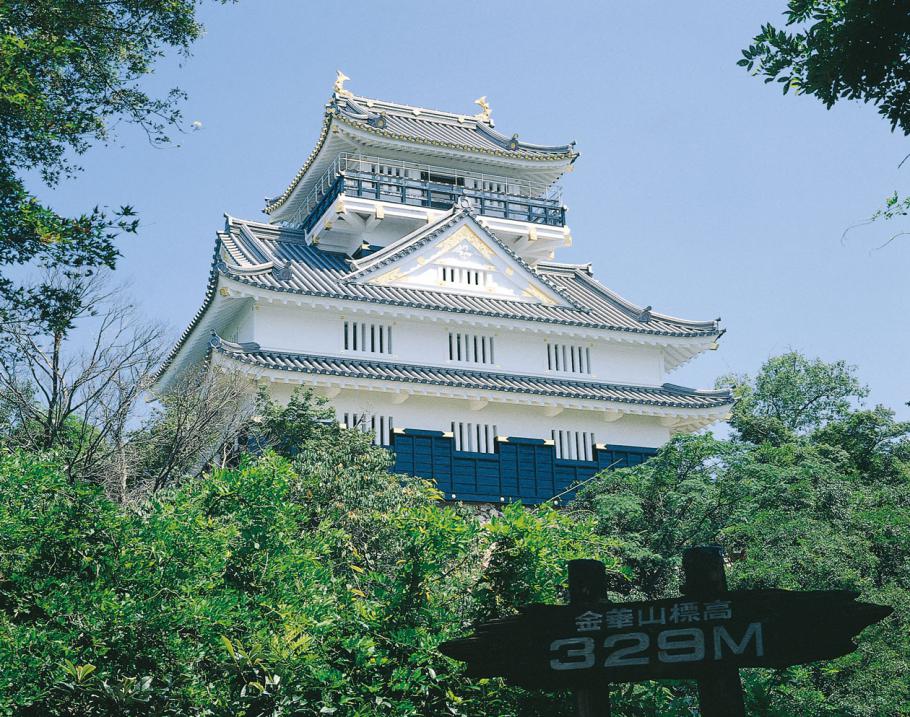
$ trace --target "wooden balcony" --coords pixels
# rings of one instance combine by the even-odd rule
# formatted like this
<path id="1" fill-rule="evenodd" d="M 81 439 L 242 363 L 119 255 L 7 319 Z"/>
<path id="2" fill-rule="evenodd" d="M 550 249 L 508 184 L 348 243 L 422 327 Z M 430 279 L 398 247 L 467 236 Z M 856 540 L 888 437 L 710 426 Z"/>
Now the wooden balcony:
<path id="1" fill-rule="evenodd" d="M 353 156 L 343 155 L 336 160 L 311 194 L 300 213 L 300 226 L 307 231 L 311 230 L 339 195 L 362 198 L 432 209 L 449 209 L 462 197 L 470 200 L 477 214 L 482 216 L 556 227 L 565 227 L 565 208 L 554 188 L 536 188 L 517 180 L 474 173 L 458 172 L 443 168 Z"/>

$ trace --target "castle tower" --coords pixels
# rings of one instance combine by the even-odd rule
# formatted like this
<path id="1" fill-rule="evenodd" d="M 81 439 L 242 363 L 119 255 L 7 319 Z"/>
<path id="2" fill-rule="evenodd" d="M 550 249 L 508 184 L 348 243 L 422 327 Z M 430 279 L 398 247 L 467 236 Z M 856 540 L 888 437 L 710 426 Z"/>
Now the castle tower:
<path id="1" fill-rule="evenodd" d="M 274 397 L 285 400 L 298 385 L 310 387 L 330 400 L 344 426 L 370 432 L 396 455 L 396 470 L 435 479 L 447 499 L 490 502 L 537 501 L 571 496 L 571 487 L 602 469 L 642 462 L 674 433 L 698 430 L 724 417 L 733 402 L 729 392 L 688 389 L 666 382 L 667 373 L 717 343 L 720 321 L 685 321 L 628 302 L 595 280 L 590 264 L 555 263 L 556 251 L 572 242 L 557 182 L 579 156 L 573 144 L 543 147 L 496 131 L 485 97 L 476 101 L 482 111 L 472 116 L 409 106 L 352 95 L 340 72 L 314 149 L 286 190 L 266 203 L 267 223 L 227 217 L 218 238 L 204 302 L 158 375 L 156 389 L 165 392 L 182 370 L 206 360 L 267 384 Z"/>

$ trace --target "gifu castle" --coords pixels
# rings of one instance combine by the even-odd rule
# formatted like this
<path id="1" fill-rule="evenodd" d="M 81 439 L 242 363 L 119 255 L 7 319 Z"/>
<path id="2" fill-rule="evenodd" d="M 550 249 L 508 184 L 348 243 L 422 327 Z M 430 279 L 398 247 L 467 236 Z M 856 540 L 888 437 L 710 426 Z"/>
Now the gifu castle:
<path id="1" fill-rule="evenodd" d="M 536 145 L 496 131 L 485 97 L 476 101 L 482 110 L 474 116 L 415 107 L 352 95 L 339 72 L 316 145 L 285 191 L 265 204 L 268 223 L 228 217 L 217 239 L 204 302 L 158 375 L 156 390 L 167 391 L 181 371 L 203 362 L 245 374 L 282 400 L 301 385 L 329 398 L 344 426 L 368 432 L 395 454 L 396 471 L 434 479 L 447 499 L 497 503 L 519 500 L 529 503 L 571 496 L 571 487 L 605 468 L 639 464 L 674 433 L 696 430 L 725 417 L 733 401 L 728 391 L 688 389 L 665 381 L 666 374 L 705 350 L 718 347 L 719 321 L 682 320 L 631 303 L 595 280 L 591 265 L 554 262 L 558 250 L 573 243 L 557 182 L 579 157 L 574 145 Z"/>

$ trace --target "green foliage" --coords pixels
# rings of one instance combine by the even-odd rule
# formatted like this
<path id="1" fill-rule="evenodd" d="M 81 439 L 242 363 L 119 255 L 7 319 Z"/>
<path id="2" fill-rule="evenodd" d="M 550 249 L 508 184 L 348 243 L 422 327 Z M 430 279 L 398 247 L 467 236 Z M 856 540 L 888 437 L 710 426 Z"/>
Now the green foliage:
<path id="1" fill-rule="evenodd" d="M 642 468 L 605 472 L 584 491 L 572 508 L 593 513 L 604 536 L 620 536 L 619 552 L 625 575 L 612 579 L 609 588 L 627 599 L 650 599 L 679 594 L 678 566 L 682 549 L 707 542 L 716 534 L 731 503 L 737 501 L 721 471 L 723 457 L 732 451 L 724 444 L 708 436 L 676 437 Z"/>
<path id="2" fill-rule="evenodd" d="M 890 123 L 892 130 L 899 127 L 905 134 L 910 134 L 910 67 L 906 61 L 910 45 L 910 13 L 905 3 L 888 0 L 789 0 L 785 13 L 787 30 L 776 28 L 770 23 L 763 26 L 737 64 L 765 78 L 765 83 L 778 82 L 785 94 L 791 89 L 816 97 L 830 109 L 839 100 L 860 100 L 873 104 Z"/>
<path id="3" fill-rule="evenodd" d="M 123 508 L 109 500 L 98 487 L 69 479 L 53 457 L 6 451 L 0 460 L 0 715 L 210 715 L 467 716 L 569 717 L 574 709 L 567 695 L 527 692 L 492 680 L 468 680 L 461 665 L 438 654 L 438 643 L 466 633 L 474 622 L 509 614 L 523 603 L 562 601 L 567 560 L 592 556 L 605 561 L 615 599 L 677 595 L 681 552 L 687 546 L 716 542 L 726 549 L 732 588 L 855 589 L 862 598 L 895 606 L 895 615 L 861 634 L 858 651 L 838 660 L 775 671 L 743 671 L 750 714 L 772 717 L 888 717 L 910 713 L 910 687 L 905 680 L 910 651 L 910 427 L 884 408 L 855 409 L 849 403 L 861 393 L 849 368 L 790 356 L 786 361 L 770 360 L 754 381 L 739 384 L 741 426 L 774 425 L 770 433 L 739 431 L 732 441 L 703 436 L 677 437 L 645 465 L 601 475 L 589 484 L 570 512 L 511 505 L 485 524 L 464 508 L 444 505 L 427 481 L 389 474 L 390 456 L 359 432 L 339 429 L 312 394 L 297 393 L 285 408 L 261 398 L 249 436 L 266 451 Z M 690 717 L 697 704 L 692 683 L 664 682 L 617 686 L 613 691 L 614 713 L 626 717 Z"/>
<path id="4" fill-rule="evenodd" d="M 895 191 L 886 198 L 884 206 L 874 212 L 866 223 L 869 223 L 881 220 L 890 220 L 910 215 L 910 196 L 899 196 L 899 192 Z M 908 232 L 902 231 L 893 235 L 882 244 L 880 248 L 889 244 L 900 236 L 905 236 Z"/>
<path id="5" fill-rule="evenodd" d="M 264 431 L 298 416 L 306 426 L 288 426 L 299 438 L 283 457 L 271 452 L 165 491 L 125 511 L 92 486 L 69 482 L 54 462 L 21 452 L 0 456 L 0 714 L 7 715 L 408 715 L 567 715 L 572 711 L 566 696 L 528 693 L 493 680 L 465 680 L 462 665 L 439 655 L 439 642 L 463 634 L 474 620 L 511 613 L 520 602 L 560 600 L 567 559 L 596 556 L 617 567 L 590 523 L 551 509 L 529 510 L 514 505 L 486 525 L 462 509 L 441 504 L 429 483 L 388 474 L 389 454 L 370 445 L 369 437 L 323 422 L 308 397 L 300 395 L 285 414 L 274 405 L 262 414 Z"/>
<path id="6" fill-rule="evenodd" d="M 326 399 L 318 396 L 311 391 L 295 391 L 286 405 L 277 404 L 269 395 L 265 387 L 261 387 L 257 397 L 257 414 L 254 418 L 250 438 L 261 448 L 269 448 L 281 455 L 293 458 L 309 440 L 321 434 L 324 427 L 334 422 L 334 411 Z"/>
<path id="7" fill-rule="evenodd" d="M 786 29 L 780 29 L 770 23 L 763 25 L 737 64 L 763 78 L 766 83 L 778 82 L 784 94 L 790 90 L 816 97 L 829 109 L 840 100 L 857 100 L 874 105 L 889 122 L 893 131 L 898 127 L 905 135 L 910 134 L 910 65 L 907 60 L 910 49 L 910 10 L 905 3 L 892 0 L 787 0 Z M 910 207 L 910 197 L 900 196 L 896 190 L 863 224 L 906 216 Z M 907 233 L 903 231 L 891 236 L 882 246 Z"/>
<path id="8" fill-rule="evenodd" d="M 21 173 L 36 170 L 51 188 L 77 169 L 70 157 L 84 153 L 93 141 L 110 139 L 112 123 L 123 120 L 141 126 L 153 142 L 167 142 L 167 130 L 180 119 L 177 105 L 183 94 L 175 89 L 163 98 L 150 97 L 137 82 L 152 71 L 153 64 L 169 47 L 185 55 L 202 30 L 195 16 L 197 3 L 191 0 L 88 2 L 84 0 L 8 0 L 0 5 L 0 267 L 27 264 L 77 270 L 114 266 L 118 253 L 113 241 L 118 232 L 135 232 L 138 224 L 132 207 L 124 206 L 111 214 L 97 207 L 77 217 L 62 217 L 37 199 L 25 186 Z M 0 276 L 0 297 L 8 310 L 53 314 L 54 305 L 72 306 L 73 295 L 57 296 L 52 286 L 25 287 L 17 284 L 9 274 Z"/>
<path id="9" fill-rule="evenodd" d="M 737 438 L 722 442 L 707 436 L 677 437 L 644 465 L 603 475 L 582 494 L 576 508 L 596 515 L 601 534 L 619 539 L 619 557 L 631 570 L 631 587 L 618 591 L 657 597 L 678 594 L 681 550 L 699 544 L 720 543 L 730 561 L 728 576 L 732 588 L 845 589 L 857 591 L 863 599 L 894 606 L 895 615 L 861 633 L 857 652 L 834 661 L 794 667 L 779 671 L 743 671 L 749 714 L 766 716 L 881 717 L 910 714 L 910 685 L 906 680 L 910 648 L 910 423 L 896 422 L 892 412 L 880 406 L 872 410 L 850 409 L 850 401 L 863 393 L 850 370 L 841 363 L 826 364 L 791 353 L 768 361 L 754 381 L 738 385 L 741 400 L 733 414 Z M 689 715 L 694 696 L 691 685 L 669 684 L 621 688 L 617 702 L 619 715 Z"/>
<path id="10" fill-rule="evenodd" d="M 732 385 L 735 390 L 736 403 L 731 424 L 742 432 L 748 440 L 756 432 L 762 433 L 761 438 L 778 442 L 786 440 L 790 433 L 803 433 L 847 414 L 856 401 L 868 395 L 868 389 L 860 384 L 855 375 L 855 369 L 842 361 L 827 363 L 818 358 L 810 360 L 797 352 L 791 351 L 767 360 L 753 384 L 747 377 L 723 377 L 718 380 L 718 385 Z"/>

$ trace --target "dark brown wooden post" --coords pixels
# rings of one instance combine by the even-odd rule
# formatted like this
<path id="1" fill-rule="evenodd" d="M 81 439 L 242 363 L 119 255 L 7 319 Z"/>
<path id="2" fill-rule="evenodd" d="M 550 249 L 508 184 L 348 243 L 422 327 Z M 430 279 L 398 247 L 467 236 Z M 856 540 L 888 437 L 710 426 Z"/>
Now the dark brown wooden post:
<path id="1" fill-rule="evenodd" d="M 568 567 L 570 604 L 590 604 L 606 597 L 606 572 L 603 563 L 596 560 L 585 559 L 570 561 Z M 606 683 L 603 688 L 580 690 L 575 690 L 578 717 L 610 717 L 611 713 L 609 687 Z"/>
<path id="2" fill-rule="evenodd" d="M 723 559 L 723 549 L 719 546 L 702 546 L 685 550 L 683 554 L 683 567 L 685 582 L 682 588 L 683 594 L 700 599 L 714 597 L 727 591 L 727 587 Z M 716 673 L 709 679 L 698 680 L 700 711 L 701 717 L 745 717 L 742 683 L 737 668 L 718 666 Z"/>

